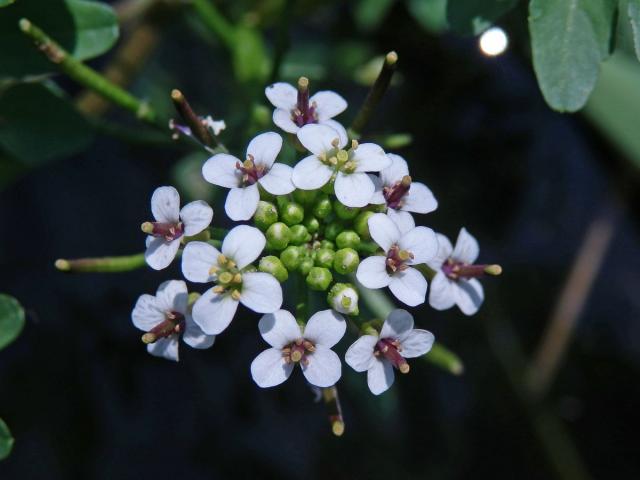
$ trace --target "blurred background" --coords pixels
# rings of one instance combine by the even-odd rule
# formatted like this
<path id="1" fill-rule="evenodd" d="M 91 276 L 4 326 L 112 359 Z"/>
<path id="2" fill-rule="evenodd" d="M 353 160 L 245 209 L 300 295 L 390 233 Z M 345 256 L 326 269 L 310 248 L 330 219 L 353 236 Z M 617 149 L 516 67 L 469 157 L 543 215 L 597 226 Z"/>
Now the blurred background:
<path id="1" fill-rule="evenodd" d="M 0 97 L 0 112 L 23 112 L 12 125 L 31 139 L 17 147 L 7 139 L 6 117 L 0 127 L 0 290 L 16 297 L 26 309 L 27 323 L 20 338 L 0 354 L 0 413 L 17 440 L 11 455 L 0 464 L 1 479 L 257 478 L 456 479 L 475 477 L 538 479 L 635 478 L 640 474 L 638 450 L 640 337 L 639 138 L 636 133 L 640 112 L 640 65 L 633 57 L 629 31 L 619 27 L 617 53 L 603 64 L 600 80 L 585 111 L 577 115 L 556 114 L 543 101 L 531 66 L 525 5 L 519 5 L 499 21 L 508 43 L 464 37 L 443 31 L 442 2 L 424 0 L 331 2 L 278 0 L 214 2 L 226 18 L 242 26 L 244 53 L 230 52 L 223 36 L 194 9 L 179 2 L 122 0 L 114 3 L 120 22 L 120 39 L 108 53 L 89 63 L 99 71 L 109 71 L 136 96 L 147 100 L 162 120 L 175 116 L 168 93 L 179 87 L 197 112 L 227 121 L 223 139 L 232 152 L 242 152 L 252 132 L 274 128 L 263 89 L 272 79 L 293 82 L 302 74 L 310 78 L 312 90 L 335 89 L 347 99 L 351 108 L 337 119 L 348 126 L 363 101 L 387 51 L 399 54 L 397 75 L 363 135 L 408 159 L 413 179 L 428 184 L 439 201 L 439 210 L 416 220 L 454 238 L 463 225 L 480 240 L 480 261 L 503 265 L 503 276 L 483 280 L 487 299 L 477 316 L 465 317 L 456 309 L 439 313 L 427 305 L 413 311 L 417 322 L 462 359 L 465 373 L 456 377 L 423 360 L 413 360 L 411 372 L 379 398 L 369 394 L 364 377 L 345 367 L 339 387 L 347 430 L 340 439 L 331 435 L 326 412 L 298 372 L 279 389 L 261 390 L 250 380 L 249 364 L 265 346 L 256 331 L 256 315 L 241 315 L 209 351 L 181 349 L 181 362 L 176 364 L 147 355 L 129 315 L 139 294 L 154 292 L 161 281 L 181 276 L 177 265 L 159 273 L 146 269 L 110 274 L 64 274 L 54 269 L 54 259 L 131 254 L 143 251 L 144 237 L 138 225 L 149 218 L 149 196 L 158 185 L 176 185 L 184 200 L 204 199 L 215 205 L 214 225 L 227 226 L 222 193 L 199 179 L 200 164 L 208 156 L 138 121 L 129 113 L 107 105 L 62 75 L 51 77 L 64 94 L 51 100 L 35 82 L 12 87 Z M 68 119 L 59 116 L 58 97 L 75 106 Z M 348 345 L 345 341 L 336 348 L 342 356 Z"/>

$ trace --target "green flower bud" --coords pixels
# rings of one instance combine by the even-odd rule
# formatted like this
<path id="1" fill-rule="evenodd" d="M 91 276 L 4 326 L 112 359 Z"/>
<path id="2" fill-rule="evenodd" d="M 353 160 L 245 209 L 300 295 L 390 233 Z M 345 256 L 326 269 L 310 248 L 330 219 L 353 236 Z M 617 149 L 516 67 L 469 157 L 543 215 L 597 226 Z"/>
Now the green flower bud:
<path id="1" fill-rule="evenodd" d="M 267 246 L 269 249 L 276 250 L 282 250 L 287 247 L 291 237 L 291 232 L 288 226 L 281 222 L 276 222 L 269 227 L 266 232 Z"/>
<path id="2" fill-rule="evenodd" d="M 260 272 L 268 273 L 272 275 L 281 283 L 287 280 L 288 276 L 288 272 L 282 262 L 278 257 L 274 256 L 268 256 L 261 258 L 258 268 Z"/>
<path id="3" fill-rule="evenodd" d="M 327 239 L 331 240 L 335 240 L 338 234 L 344 230 L 344 226 L 340 224 L 335 222 L 328 224 L 325 228 L 324 233 L 324 237 Z"/>
<path id="4" fill-rule="evenodd" d="M 310 241 L 311 240 L 311 236 L 304 225 L 295 225 L 290 228 L 291 235 L 290 242 L 293 245 L 300 245 Z"/>
<path id="5" fill-rule="evenodd" d="M 320 243 L 320 248 L 324 248 L 328 249 L 336 251 L 335 250 L 335 245 L 332 241 L 324 239 Z"/>
<path id="6" fill-rule="evenodd" d="M 306 283 L 312 290 L 323 291 L 327 289 L 331 283 L 333 279 L 331 272 L 327 268 L 319 267 L 314 267 L 310 269 L 310 270 L 306 278 Z"/>
<path id="7" fill-rule="evenodd" d="M 295 201 L 300 204 L 306 207 L 312 205 L 315 201 L 319 193 L 319 190 L 305 190 L 295 189 L 292 194 Z"/>
<path id="8" fill-rule="evenodd" d="M 337 251 L 335 255 L 334 260 L 333 266 L 335 271 L 341 274 L 346 274 L 354 272 L 357 268 L 359 264 L 359 257 L 357 252 L 352 248 L 344 248 Z"/>
<path id="9" fill-rule="evenodd" d="M 357 234 L 364 240 L 370 240 L 371 238 L 369 231 L 368 222 L 369 218 L 375 213 L 372 211 L 363 211 L 358 215 L 354 221 L 354 229 Z"/>
<path id="10" fill-rule="evenodd" d="M 302 275 L 308 275 L 311 270 L 314 266 L 314 260 L 308 257 L 302 260 L 299 267 L 299 270 Z"/>
<path id="11" fill-rule="evenodd" d="M 332 203 L 327 195 L 322 195 L 324 196 L 319 197 L 315 203 L 312 210 L 313 215 L 317 218 L 322 219 L 326 218 L 330 214 L 332 213 Z"/>
<path id="12" fill-rule="evenodd" d="M 356 217 L 360 211 L 360 208 L 348 207 L 344 205 L 338 201 L 336 201 L 333 207 L 336 214 L 339 218 L 344 220 L 348 220 L 352 219 Z"/>
<path id="13" fill-rule="evenodd" d="M 280 253 L 280 259 L 284 265 L 289 271 L 293 271 L 297 270 L 300 264 L 303 259 L 303 253 L 301 248 L 297 246 L 289 246 Z"/>
<path id="14" fill-rule="evenodd" d="M 268 229 L 271 225 L 278 221 L 278 212 L 274 204 L 270 202 L 264 201 L 259 201 L 258 206 L 253 218 L 255 224 L 260 230 L 264 231 Z"/>
<path id="15" fill-rule="evenodd" d="M 332 308 L 340 313 L 351 315 L 359 315 L 358 303 L 359 297 L 357 292 L 353 285 L 348 283 L 336 283 L 330 290 L 327 296 L 327 301 Z"/>
<path id="16" fill-rule="evenodd" d="M 333 264 L 335 253 L 332 249 L 321 248 L 315 252 L 315 265 L 320 267 L 331 268 Z"/>
<path id="17" fill-rule="evenodd" d="M 307 229 L 308 232 L 312 234 L 317 232 L 319 230 L 320 226 L 318 219 L 312 216 L 308 216 L 304 219 L 303 224 Z"/>
<path id="18" fill-rule="evenodd" d="M 294 202 L 287 202 L 284 206 L 280 208 L 280 216 L 281 220 L 289 226 L 297 225 L 297 224 L 301 223 L 304 217 L 304 211 L 303 207 L 299 204 Z"/>
<path id="19" fill-rule="evenodd" d="M 358 234 L 351 230 L 344 230 L 335 237 L 336 244 L 339 249 L 346 248 L 350 247 L 351 248 L 357 249 L 360 244 L 360 238 Z"/>

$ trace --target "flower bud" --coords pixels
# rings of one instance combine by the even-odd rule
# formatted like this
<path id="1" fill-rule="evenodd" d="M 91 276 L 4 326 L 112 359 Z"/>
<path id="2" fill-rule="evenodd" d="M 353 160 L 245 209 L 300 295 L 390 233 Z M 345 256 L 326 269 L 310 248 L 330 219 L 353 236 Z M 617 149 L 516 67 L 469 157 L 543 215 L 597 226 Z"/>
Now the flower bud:
<path id="1" fill-rule="evenodd" d="M 315 202 L 317 197 L 319 193 L 318 190 L 305 190 L 295 189 L 292 194 L 295 201 L 305 207 L 310 206 Z"/>
<path id="2" fill-rule="evenodd" d="M 289 246 L 283 250 L 280 255 L 280 259 L 286 268 L 290 271 L 294 271 L 298 269 L 303 258 L 303 253 L 301 248 L 296 246 Z"/>
<path id="3" fill-rule="evenodd" d="M 303 207 L 299 204 L 294 202 L 287 202 L 284 206 L 280 208 L 280 217 L 283 222 L 289 226 L 297 225 L 297 224 L 301 223 L 304 217 L 304 211 Z"/>
<path id="4" fill-rule="evenodd" d="M 274 204 L 270 202 L 264 201 L 259 201 L 258 206 L 253 219 L 255 224 L 260 230 L 264 231 L 268 229 L 271 225 L 278 221 L 278 212 Z"/>
<path id="5" fill-rule="evenodd" d="M 364 240 L 370 240 L 371 238 L 369 231 L 368 222 L 369 218 L 375 213 L 371 211 L 363 211 L 358 215 L 354 221 L 354 229 L 357 234 Z"/>
<path id="6" fill-rule="evenodd" d="M 317 232 L 319 230 L 320 224 L 317 218 L 316 218 L 312 216 L 308 216 L 304 218 L 303 224 L 307 229 L 308 232 L 312 234 Z"/>
<path id="7" fill-rule="evenodd" d="M 310 269 L 310 270 L 306 278 L 306 283 L 312 290 L 323 291 L 327 289 L 331 283 L 333 279 L 331 272 L 327 268 L 319 267 L 314 267 Z"/>
<path id="8" fill-rule="evenodd" d="M 336 214 L 339 218 L 344 220 L 348 220 L 352 219 L 357 216 L 360 211 L 360 208 L 350 207 L 343 205 L 340 201 L 336 201 L 333 207 Z"/>
<path id="9" fill-rule="evenodd" d="M 291 233 L 290 242 L 293 245 L 300 245 L 310 241 L 311 240 L 311 236 L 304 225 L 297 224 L 291 227 L 290 230 Z"/>
<path id="10" fill-rule="evenodd" d="M 335 246 L 334 242 L 325 239 L 320 242 L 320 248 L 324 248 L 328 249 L 336 251 L 335 250 Z"/>
<path id="11" fill-rule="evenodd" d="M 344 248 L 337 251 L 335 255 L 334 260 L 333 266 L 335 271 L 341 274 L 346 274 L 354 272 L 357 268 L 360 260 L 357 252 L 352 248 Z"/>
<path id="12" fill-rule="evenodd" d="M 319 197 L 315 203 L 313 207 L 312 212 L 315 217 L 319 219 L 323 219 L 332 213 L 332 203 L 327 195 L 322 195 L 324 196 Z"/>
<path id="13" fill-rule="evenodd" d="M 287 280 L 288 276 L 288 272 L 281 260 L 277 257 L 272 255 L 261 258 L 258 268 L 260 272 L 268 273 L 272 275 L 281 283 Z"/>
<path id="14" fill-rule="evenodd" d="M 300 262 L 299 271 L 302 275 L 308 275 L 311 270 L 314 266 L 314 262 L 311 258 L 307 257 Z"/>
<path id="15" fill-rule="evenodd" d="M 315 265 L 320 267 L 331 268 L 333 264 L 335 253 L 332 249 L 321 248 L 315 252 Z"/>
<path id="16" fill-rule="evenodd" d="M 331 240 L 335 240 L 337 236 L 344 228 L 341 224 L 335 222 L 328 224 L 325 228 L 324 233 L 324 237 L 327 239 Z"/>
<path id="17" fill-rule="evenodd" d="M 282 250 L 287 247 L 291 237 L 291 233 L 288 226 L 281 222 L 276 222 L 269 227 L 266 232 L 267 246 L 269 249 L 276 250 Z"/>
<path id="18" fill-rule="evenodd" d="M 345 230 L 336 236 L 336 244 L 339 249 L 346 248 L 352 248 L 357 249 L 360 244 L 360 238 L 358 234 L 351 230 Z"/>
<path id="19" fill-rule="evenodd" d="M 352 284 L 346 283 L 336 283 L 330 290 L 327 296 L 327 300 L 331 308 L 342 314 L 355 315 L 359 314 L 358 304 L 359 296 Z"/>

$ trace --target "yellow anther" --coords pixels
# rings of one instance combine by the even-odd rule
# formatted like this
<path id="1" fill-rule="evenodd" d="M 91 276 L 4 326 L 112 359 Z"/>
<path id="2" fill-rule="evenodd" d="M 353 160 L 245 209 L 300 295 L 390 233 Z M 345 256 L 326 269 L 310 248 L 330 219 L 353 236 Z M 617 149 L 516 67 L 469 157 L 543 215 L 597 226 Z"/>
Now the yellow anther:
<path id="1" fill-rule="evenodd" d="M 500 275 L 502 272 L 502 268 L 500 265 L 494 264 L 493 265 L 489 265 L 485 267 L 484 272 L 490 275 Z"/>
<path id="2" fill-rule="evenodd" d="M 303 76 L 298 79 L 298 85 L 299 89 L 304 89 L 308 88 L 309 82 L 308 78 L 307 78 Z"/>
<path id="3" fill-rule="evenodd" d="M 329 163 L 334 166 L 338 164 L 338 158 L 337 160 L 336 156 L 331 156 L 333 157 L 329 158 L 328 163 Z"/>
<path id="4" fill-rule="evenodd" d="M 233 283 L 238 284 L 242 282 L 242 276 L 240 273 L 236 273 L 233 278 Z"/>
<path id="5" fill-rule="evenodd" d="M 243 163 L 244 168 L 250 169 L 251 168 L 254 166 L 252 158 L 254 158 L 253 157 L 249 155 L 247 156 L 251 158 L 247 158 Z"/>
<path id="6" fill-rule="evenodd" d="M 326 152 L 323 152 L 319 154 L 318 157 L 322 162 L 327 162 L 327 156 Z"/>
<path id="7" fill-rule="evenodd" d="M 217 258 L 218 264 L 222 266 L 224 266 L 226 265 L 228 260 L 227 259 L 225 255 L 221 254 L 219 254 Z"/>
<path id="8" fill-rule="evenodd" d="M 146 344 L 150 344 L 154 343 L 157 339 L 157 337 L 155 334 L 148 332 L 150 333 L 145 333 L 142 337 L 142 342 Z"/>
<path id="9" fill-rule="evenodd" d="M 209 269 L 208 273 L 211 277 L 211 275 L 215 275 L 220 269 L 218 266 L 214 265 Z"/>
<path id="10" fill-rule="evenodd" d="M 232 260 L 231 259 L 227 259 L 227 268 L 232 269 L 236 267 L 236 263 Z"/>
<path id="11" fill-rule="evenodd" d="M 233 274 L 227 271 L 225 271 L 218 276 L 218 279 L 219 283 L 224 284 L 229 284 L 233 279 Z"/>
<path id="12" fill-rule="evenodd" d="M 334 138 L 331 143 L 332 146 L 337 149 L 339 146 L 339 138 Z"/>
<path id="13" fill-rule="evenodd" d="M 403 261 L 410 260 L 408 259 L 413 258 L 413 254 L 410 252 L 406 250 L 400 250 L 398 253 L 398 257 Z"/>
<path id="14" fill-rule="evenodd" d="M 399 371 L 404 374 L 408 373 L 410 371 L 410 367 L 408 363 L 404 363 L 399 366 Z"/>
<path id="15" fill-rule="evenodd" d="M 349 161 L 345 163 L 343 169 L 348 172 L 352 172 L 355 171 L 357 165 L 356 164 L 354 161 Z"/>
<path id="16" fill-rule="evenodd" d="M 352 138 L 351 147 L 352 150 L 356 150 L 358 148 L 359 144 L 357 140 Z"/>
<path id="17" fill-rule="evenodd" d="M 401 185 L 405 187 L 409 187 L 411 184 L 412 180 L 410 176 L 408 175 L 404 175 L 406 176 L 403 176 L 401 181 Z"/>
<path id="18" fill-rule="evenodd" d="M 151 234 L 153 231 L 153 224 L 150 222 L 145 222 L 141 224 L 141 229 L 144 233 Z"/>
<path id="19" fill-rule="evenodd" d="M 345 427 L 344 422 L 343 422 L 339 420 L 335 420 L 332 424 L 332 433 L 336 436 L 341 437 L 344 433 Z"/>
<path id="20" fill-rule="evenodd" d="M 231 294 L 231 296 L 234 300 L 239 301 L 241 296 L 240 290 L 234 289 Z"/>
<path id="21" fill-rule="evenodd" d="M 294 350 L 291 354 L 290 357 L 293 362 L 298 362 L 301 360 L 302 356 L 302 352 L 298 350 Z"/>
<path id="22" fill-rule="evenodd" d="M 222 286 L 218 285 L 212 288 L 213 293 L 220 294 L 224 292 L 225 290 L 226 289 Z"/>

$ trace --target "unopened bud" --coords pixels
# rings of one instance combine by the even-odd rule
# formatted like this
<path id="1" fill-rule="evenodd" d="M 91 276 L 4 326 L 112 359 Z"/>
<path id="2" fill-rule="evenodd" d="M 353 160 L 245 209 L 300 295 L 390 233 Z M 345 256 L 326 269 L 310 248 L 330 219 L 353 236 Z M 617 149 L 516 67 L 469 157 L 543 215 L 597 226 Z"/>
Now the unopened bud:
<path id="1" fill-rule="evenodd" d="M 355 232 L 351 230 L 345 230 L 336 236 L 336 244 L 339 249 L 346 248 L 352 248 L 357 249 L 360 244 L 360 239 L 359 235 Z"/>
<path id="2" fill-rule="evenodd" d="M 298 203 L 304 206 L 311 206 L 315 202 L 318 195 L 318 190 L 303 190 L 297 189 L 292 192 L 293 199 Z"/>
<path id="3" fill-rule="evenodd" d="M 304 225 L 298 224 L 290 227 L 290 244 L 295 245 L 301 245 L 311 240 L 311 235 L 308 231 Z"/>
<path id="4" fill-rule="evenodd" d="M 334 241 L 340 232 L 344 230 L 344 228 L 342 224 L 336 222 L 332 222 L 325 227 L 324 236 L 327 239 Z"/>
<path id="5" fill-rule="evenodd" d="M 280 209 L 280 217 L 283 222 L 289 226 L 297 225 L 297 224 L 301 223 L 304 217 L 304 208 L 300 204 L 293 202 L 288 202 L 284 207 Z"/>
<path id="6" fill-rule="evenodd" d="M 314 266 L 314 262 L 311 258 L 307 257 L 308 258 L 305 258 L 301 261 L 298 269 L 301 274 L 305 276 L 309 274 L 311 270 Z"/>
<path id="7" fill-rule="evenodd" d="M 294 271 L 298 269 L 303 258 L 303 254 L 300 247 L 296 246 L 289 246 L 280 253 L 280 259 L 283 263 L 284 267 L 290 271 Z"/>
<path id="8" fill-rule="evenodd" d="M 344 248 L 337 251 L 334 260 L 334 270 L 341 274 L 346 274 L 354 272 L 357 268 L 360 261 L 358 253 L 352 248 Z"/>
<path id="9" fill-rule="evenodd" d="M 287 280 L 288 276 L 288 272 L 279 257 L 272 256 L 272 255 L 261 258 L 258 269 L 262 272 L 268 273 L 272 275 L 281 283 Z"/>
<path id="10" fill-rule="evenodd" d="M 308 232 L 312 234 L 317 232 L 319 230 L 320 226 L 320 222 L 315 217 L 311 216 L 308 216 L 304 218 L 303 224 L 306 228 Z"/>
<path id="11" fill-rule="evenodd" d="M 354 221 L 354 229 L 357 234 L 364 240 L 370 240 L 371 238 L 368 225 L 368 221 L 371 216 L 375 213 L 367 210 L 362 212 L 358 215 Z"/>
<path id="12" fill-rule="evenodd" d="M 318 199 L 314 204 L 312 213 L 316 218 L 323 219 L 330 215 L 332 211 L 332 204 L 328 196 L 324 195 Z"/>
<path id="13" fill-rule="evenodd" d="M 306 283 L 312 290 L 323 291 L 327 289 L 331 283 L 333 279 L 331 272 L 327 268 L 321 267 L 314 267 L 310 269 L 310 270 L 306 278 Z"/>
<path id="14" fill-rule="evenodd" d="M 282 250 L 288 246 L 291 237 L 291 233 L 289 227 L 285 224 L 281 222 L 276 222 L 269 227 L 266 232 L 267 247 L 273 250 Z"/>
<path id="15" fill-rule="evenodd" d="M 315 265 L 320 267 L 331 268 L 333 264 L 335 253 L 332 249 L 320 248 L 315 253 Z"/>
<path id="16" fill-rule="evenodd" d="M 358 305 L 359 296 L 353 285 L 346 283 L 336 283 L 330 290 L 327 296 L 327 301 L 332 308 L 340 313 L 351 315 L 358 315 L 359 312 Z"/>
<path id="17" fill-rule="evenodd" d="M 253 220 L 256 227 L 263 231 L 267 230 L 271 225 L 278 221 L 278 211 L 276 207 L 273 203 L 265 201 L 259 201 L 258 206 L 254 215 Z"/>
<path id="18" fill-rule="evenodd" d="M 345 205 L 338 201 L 336 201 L 334 205 L 334 210 L 336 214 L 340 219 L 345 220 L 350 220 L 356 217 L 360 211 L 360 208 L 349 207 Z"/>

